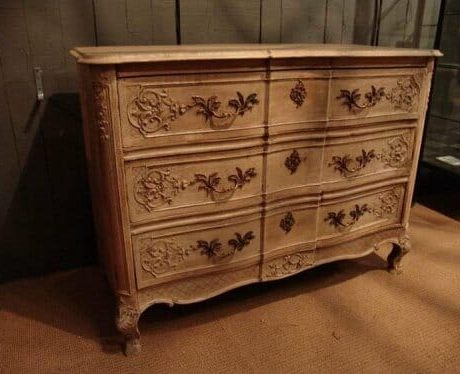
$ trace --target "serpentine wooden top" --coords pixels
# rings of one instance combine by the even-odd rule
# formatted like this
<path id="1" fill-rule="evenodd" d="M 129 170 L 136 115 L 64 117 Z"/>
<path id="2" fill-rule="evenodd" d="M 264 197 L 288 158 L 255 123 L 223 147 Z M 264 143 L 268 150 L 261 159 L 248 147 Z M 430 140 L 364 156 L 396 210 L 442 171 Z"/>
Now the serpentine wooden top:
<path id="1" fill-rule="evenodd" d="M 143 62 L 164 61 L 207 60 L 250 59 L 284 58 L 319 57 L 404 57 L 408 56 L 417 57 L 442 56 L 441 52 L 436 50 L 380 47 L 357 45 L 323 44 L 212 44 L 210 45 L 185 45 L 163 46 L 124 46 L 78 47 L 74 48 L 71 53 L 79 63 L 90 64 L 117 64 Z"/>

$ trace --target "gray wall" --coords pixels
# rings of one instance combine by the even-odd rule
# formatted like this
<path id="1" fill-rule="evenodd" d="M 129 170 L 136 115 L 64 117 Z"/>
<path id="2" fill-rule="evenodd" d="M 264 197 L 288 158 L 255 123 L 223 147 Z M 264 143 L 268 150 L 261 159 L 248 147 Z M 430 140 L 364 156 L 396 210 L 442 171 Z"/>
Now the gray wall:
<path id="1" fill-rule="evenodd" d="M 176 44 L 179 39 L 182 44 L 193 43 L 263 42 L 270 43 L 308 42 L 321 43 L 371 43 L 374 2 L 367 0 L 182 0 L 177 10 L 175 0 L 0 0 L 0 281 L 17 277 L 34 275 L 95 262 L 94 236 L 85 167 L 74 61 L 67 52 L 75 45 Z M 440 0 L 383 0 L 379 45 L 391 45 L 432 47 Z M 45 102 L 37 105 L 32 68 L 38 65 L 44 70 Z M 418 5 L 424 5 L 421 12 L 417 13 Z"/>

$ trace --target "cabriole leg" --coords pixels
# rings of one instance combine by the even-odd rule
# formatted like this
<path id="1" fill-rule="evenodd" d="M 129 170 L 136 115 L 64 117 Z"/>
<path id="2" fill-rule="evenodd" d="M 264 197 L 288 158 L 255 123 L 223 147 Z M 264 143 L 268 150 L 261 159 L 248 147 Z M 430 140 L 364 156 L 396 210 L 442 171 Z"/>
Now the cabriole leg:
<path id="1" fill-rule="evenodd" d="M 402 267 L 400 263 L 402 259 L 411 249 L 411 244 L 408 236 L 406 235 L 401 237 L 397 243 L 393 243 L 393 247 L 392 250 L 388 256 L 387 260 L 388 264 L 388 270 L 393 273 L 402 273 Z"/>
<path id="2" fill-rule="evenodd" d="M 122 301 L 120 301 L 117 309 L 116 326 L 119 332 L 123 335 L 125 340 L 125 344 L 124 351 L 127 356 L 139 354 L 141 351 L 140 337 L 140 333 L 138 327 L 138 322 L 140 315 L 139 310 L 133 306 L 129 305 Z"/>

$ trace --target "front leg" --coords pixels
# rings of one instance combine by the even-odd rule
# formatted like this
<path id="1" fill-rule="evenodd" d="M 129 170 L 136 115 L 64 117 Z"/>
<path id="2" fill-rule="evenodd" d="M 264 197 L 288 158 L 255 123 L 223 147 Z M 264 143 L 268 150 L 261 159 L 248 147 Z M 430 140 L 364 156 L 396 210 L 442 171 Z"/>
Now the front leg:
<path id="1" fill-rule="evenodd" d="M 140 337 L 140 333 L 138 327 L 138 321 L 140 316 L 140 312 L 135 306 L 131 305 L 120 299 L 117 309 L 116 326 L 119 332 L 124 336 L 125 342 L 125 353 L 127 356 L 139 354 L 141 351 Z"/>
<path id="2" fill-rule="evenodd" d="M 387 258 L 388 266 L 388 270 L 392 273 L 402 273 L 402 268 L 400 263 L 402 259 L 411 249 L 411 244 L 408 236 L 404 234 L 397 243 L 393 243 L 392 251 L 390 253 Z"/>

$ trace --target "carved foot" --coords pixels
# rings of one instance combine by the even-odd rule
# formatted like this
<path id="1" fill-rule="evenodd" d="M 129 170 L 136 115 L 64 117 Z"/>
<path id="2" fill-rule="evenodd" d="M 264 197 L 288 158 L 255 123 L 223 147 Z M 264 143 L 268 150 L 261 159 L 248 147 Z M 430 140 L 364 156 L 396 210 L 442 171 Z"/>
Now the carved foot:
<path id="1" fill-rule="evenodd" d="M 138 309 L 122 301 L 118 305 L 118 314 L 116 320 L 116 326 L 118 330 L 124 336 L 125 340 L 125 344 L 124 351 L 127 356 L 139 354 L 141 351 L 140 337 L 140 333 L 138 327 L 138 322 L 140 315 Z"/>
<path id="2" fill-rule="evenodd" d="M 391 252 L 388 256 L 387 260 L 388 264 L 388 270 L 389 272 L 398 274 L 402 272 L 402 267 L 400 263 L 402 259 L 411 249 L 411 244 L 407 235 L 399 239 L 398 243 L 393 243 L 393 247 Z"/>

